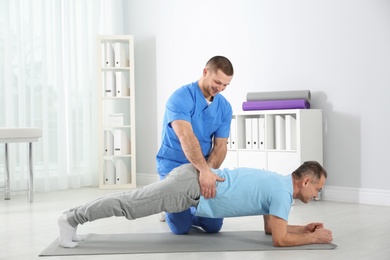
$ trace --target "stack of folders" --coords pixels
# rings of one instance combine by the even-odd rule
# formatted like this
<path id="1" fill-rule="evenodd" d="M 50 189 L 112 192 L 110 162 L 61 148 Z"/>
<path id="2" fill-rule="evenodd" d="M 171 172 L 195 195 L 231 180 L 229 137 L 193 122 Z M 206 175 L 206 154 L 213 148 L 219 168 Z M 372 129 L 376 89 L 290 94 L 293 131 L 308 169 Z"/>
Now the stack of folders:
<path id="1" fill-rule="evenodd" d="M 123 159 L 116 159 L 115 161 L 111 160 L 105 160 L 104 177 L 104 183 L 109 185 L 112 184 L 124 184 L 129 183 L 130 179 L 130 174 L 127 166 Z"/>
<path id="2" fill-rule="evenodd" d="M 127 57 L 123 43 L 117 42 L 113 43 L 109 42 L 104 42 L 102 47 L 103 67 L 110 68 L 121 68 L 129 66 L 129 61 Z M 106 71 L 103 75 L 103 80 L 105 87 L 105 91 L 104 95 L 108 97 L 117 96 L 128 96 L 130 95 L 125 73 L 121 71 Z"/>
<path id="3" fill-rule="evenodd" d="M 266 142 L 265 141 L 265 118 L 263 117 L 247 117 L 249 118 L 245 118 L 245 149 L 264 150 Z"/>
<path id="4" fill-rule="evenodd" d="M 296 150 L 297 148 L 297 136 L 296 123 L 296 119 L 294 115 L 290 115 L 286 114 L 287 115 L 275 115 L 274 120 L 275 120 L 274 125 L 274 131 L 275 135 L 274 136 L 275 146 L 274 148 L 278 150 Z"/>
<path id="5" fill-rule="evenodd" d="M 130 144 L 130 140 L 125 130 L 119 128 L 115 128 L 112 130 L 104 130 L 104 154 L 109 156 L 112 155 L 114 156 L 127 155 L 131 154 Z M 128 183 L 129 179 L 128 167 L 122 159 L 119 157 L 114 160 L 116 161 L 109 160 L 105 160 L 105 184 L 121 184 Z M 114 127 L 123 126 L 124 123 L 123 114 L 110 114 L 108 120 L 108 125 Z"/>
<path id="6" fill-rule="evenodd" d="M 128 86 L 126 77 L 125 72 L 117 71 L 116 72 L 112 71 L 106 71 L 103 75 L 104 89 L 105 93 L 103 94 L 107 97 L 116 97 L 114 96 L 121 97 L 130 96 L 130 91 L 129 86 Z"/>
<path id="7" fill-rule="evenodd" d="M 125 48 L 126 44 L 119 42 L 104 42 L 102 47 L 102 53 L 103 67 L 118 67 L 116 68 L 124 67 L 128 67 L 129 65 L 129 60 L 126 53 L 126 49 Z"/>
<path id="8" fill-rule="evenodd" d="M 245 118 L 245 149 L 260 150 L 268 149 L 287 150 L 297 150 L 297 140 L 296 119 L 293 114 L 286 114 L 284 115 L 273 115 L 267 116 L 267 119 L 265 121 L 265 117 L 249 117 Z"/>
<path id="9" fill-rule="evenodd" d="M 130 143 L 129 139 L 124 131 L 120 129 L 115 129 L 113 132 L 109 130 L 105 130 L 105 155 L 114 155 L 114 161 L 110 159 L 105 160 L 105 184 L 123 184 L 128 183 L 129 179 L 129 173 L 128 168 L 123 158 L 117 156 L 124 155 L 129 155 L 131 151 L 130 150 Z"/>
<path id="10" fill-rule="evenodd" d="M 112 130 L 105 130 L 105 155 L 127 155 L 131 153 L 130 148 L 130 140 L 125 130 L 119 128 L 115 128 Z M 109 114 L 108 125 L 111 127 L 119 127 L 124 125 L 124 115 L 120 113 L 116 114 Z"/>

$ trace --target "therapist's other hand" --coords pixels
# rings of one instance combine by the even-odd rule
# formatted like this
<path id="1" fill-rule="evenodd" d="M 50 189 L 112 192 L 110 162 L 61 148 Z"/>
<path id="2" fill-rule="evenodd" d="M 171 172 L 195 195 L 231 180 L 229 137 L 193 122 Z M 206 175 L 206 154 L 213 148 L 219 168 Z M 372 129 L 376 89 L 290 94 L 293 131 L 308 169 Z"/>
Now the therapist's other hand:
<path id="1" fill-rule="evenodd" d="M 200 172 L 199 176 L 199 180 L 201 191 L 201 195 L 205 197 L 204 198 L 208 199 L 213 198 L 216 196 L 216 181 L 221 182 L 225 181 L 225 179 L 220 177 L 214 173 L 209 169 L 206 171 Z"/>

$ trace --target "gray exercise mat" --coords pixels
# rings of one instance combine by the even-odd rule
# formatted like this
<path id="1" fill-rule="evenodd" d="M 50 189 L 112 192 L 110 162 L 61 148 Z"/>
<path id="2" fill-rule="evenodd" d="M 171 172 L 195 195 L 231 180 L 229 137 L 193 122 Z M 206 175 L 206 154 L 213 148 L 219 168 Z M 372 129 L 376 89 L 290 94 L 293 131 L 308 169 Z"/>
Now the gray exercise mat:
<path id="1" fill-rule="evenodd" d="M 171 233 L 145 233 L 123 234 L 87 234 L 84 241 L 80 241 L 78 247 L 74 248 L 64 248 L 59 245 L 58 239 L 51 243 L 39 256 L 89 255 L 128 254 L 176 253 L 183 252 L 193 252 L 248 251 L 287 250 L 327 250 L 336 248 L 337 246 L 333 244 L 315 244 L 302 246 L 288 247 L 274 247 L 272 244 L 271 236 L 265 235 L 263 231 L 242 231 L 222 232 L 215 234 L 208 234 L 195 230 L 186 235 L 175 235 Z"/>

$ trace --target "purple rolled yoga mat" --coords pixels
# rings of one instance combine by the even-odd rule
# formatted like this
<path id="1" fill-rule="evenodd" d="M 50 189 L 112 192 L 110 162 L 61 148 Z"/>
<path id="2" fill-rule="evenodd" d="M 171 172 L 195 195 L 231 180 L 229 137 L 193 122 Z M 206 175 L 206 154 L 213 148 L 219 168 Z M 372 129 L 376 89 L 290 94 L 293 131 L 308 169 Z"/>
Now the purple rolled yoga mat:
<path id="1" fill-rule="evenodd" d="M 243 111 L 254 110 L 266 110 L 287 109 L 308 109 L 310 108 L 310 104 L 311 103 L 306 100 L 302 99 L 297 99 L 299 100 L 278 100 L 256 101 L 251 101 L 243 102 L 242 107 Z"/>

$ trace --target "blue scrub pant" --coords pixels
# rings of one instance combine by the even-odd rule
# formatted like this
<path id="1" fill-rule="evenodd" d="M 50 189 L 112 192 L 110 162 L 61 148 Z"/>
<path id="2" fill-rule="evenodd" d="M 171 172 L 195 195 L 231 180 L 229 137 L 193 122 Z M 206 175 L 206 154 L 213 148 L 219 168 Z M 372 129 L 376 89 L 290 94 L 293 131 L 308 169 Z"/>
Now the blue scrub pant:
<path id="1" fill-rule="evenodd" d="M 180 234 L 184 234 L 188 233 L 192 226 L 201 227 L 205 232 L 210 233 L 216 233 L 220 231 L 222 227 L 223 223 L 223 218 L 210 218 L 194 216 L 196 209 L 195 207 L 191 207 L 191 208 L 181 212 L 177 213 L 165 213 L 166 221 L 172 233 L 180 235 Z M 167 176 L 159 174 L 160 180 L 164 179 Z"/>
<path id="2" fill-rule="evenodd" d="M 201 228 L 208 233 L 216 233 L 220 231 L 222 227 L 223 222 L 223 218 L 210 218 L 194 216 L 196 210 L 193 206 L 192 208 L 178 213 L 166 213 L 166 221 L 169 227 L 174 234 L 184 234 L 188 233 L 192 226 L 197 226 Z"/>

